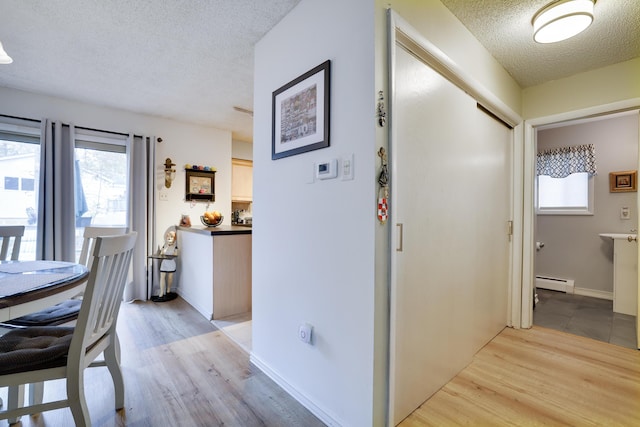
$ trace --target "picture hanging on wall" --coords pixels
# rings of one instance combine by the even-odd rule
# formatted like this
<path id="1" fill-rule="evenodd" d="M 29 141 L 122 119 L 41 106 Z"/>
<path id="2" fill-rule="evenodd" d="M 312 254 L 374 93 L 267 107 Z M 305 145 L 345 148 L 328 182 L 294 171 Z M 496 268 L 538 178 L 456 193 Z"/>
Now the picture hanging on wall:
<path id="1" fill-rule="evenodd" d="M 273 92 L 272 101 L 272 159 L 274 160 L 322 148 L 329 147 L 330 99 L 330 61 L 328 60 Z"/>
<path id="2" fill-rule="evenodd" d="M 190 201 L 215 201 L 215 171 L 194 170 L 186 169 L 185 190 L 185 200 Z"/>
<path id="3" fill-rule="evenodd" d="M 610 192 L 637 192 L 637 170 L 631 170 L 627 171 L 612 172 L 609 174 L 610 186 Z"/>

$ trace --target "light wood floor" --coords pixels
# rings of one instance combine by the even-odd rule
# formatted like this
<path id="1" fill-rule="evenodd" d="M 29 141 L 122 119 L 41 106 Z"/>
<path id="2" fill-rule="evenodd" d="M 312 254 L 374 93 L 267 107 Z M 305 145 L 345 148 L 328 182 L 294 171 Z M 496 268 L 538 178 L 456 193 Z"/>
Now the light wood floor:
<path id="1" fill-rule="evenodd" d="M 254 426 L 311 427 L 324 425 L 249 362 L 247 353 L 230 340 L 180 298 L 171 302 L 123 304 L 118 325 L 122 349 L 122 364 L 126 389 L 126 409 L 119 412 L 113 410 L 113 387 L 105 368 L 95 368 L 86 370 L 87 401 L 94 426 Z M 577 426 L 640 426 L 640 352 L 540 327 L 529 330 L 506 329 L 476 355 L 470 365 L 404 421 L 401 427 L 470 425 L 475 426 L 502 426 L 566 425 Z M 37 417 L 23 417 L 21 426 L 73 426 L 69 408 L 46 412 Z M 63 383 L 45 385 L 45 398 L 62 395 Z M 6 399 L 6 389 L 2 389 L 0 396 Z"/>
<path id="2" fill-rule="evenodd" d="M 528 330 L 506 329 L 474 356 L 473 362 L 399 425 L 402 427 L 467 425 L 481 426 L 640 426 L 640 351 L 539 327 Z"/>
<path id="3" fill-rule="evenodd" d="M 118 329 L 122 350 L 122 367 L 125 380 L 125 410 L 117 412 L 113 409 L 113 385 L 105 368 L 92 368 L 85 371 L 86 395 L 93 426 L 208 426 L 325 426 L 320 421 L 250 363 L 248 354 L 182 300 L 178 299 L 165 303 L 143 303 L 123 304 L 118 323 Z M 45 412 L 38 417 L 22 417 L 22 426 L 74 426 L 69 408 Z M 45 385 L 45 398 L 64 396 L 64 382 L 50 382 Z M 0 395 L 6 400 L 6 389 L 2 389 Z M 0 421 L 0 426 L 6 425 L 6 421 Z"/>

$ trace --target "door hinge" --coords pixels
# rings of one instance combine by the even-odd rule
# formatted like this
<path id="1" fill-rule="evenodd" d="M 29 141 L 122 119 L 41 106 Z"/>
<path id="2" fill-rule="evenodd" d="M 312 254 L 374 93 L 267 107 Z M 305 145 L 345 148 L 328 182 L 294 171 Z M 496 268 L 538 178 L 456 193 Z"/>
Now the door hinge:
<path id="1" fill-rule="evenodd" d="M 513 220 L 509 220 L 508 222 L 507 220 L 507 232 L 509 239 L 509 241 L 511 241 L 513 234 Z"/>

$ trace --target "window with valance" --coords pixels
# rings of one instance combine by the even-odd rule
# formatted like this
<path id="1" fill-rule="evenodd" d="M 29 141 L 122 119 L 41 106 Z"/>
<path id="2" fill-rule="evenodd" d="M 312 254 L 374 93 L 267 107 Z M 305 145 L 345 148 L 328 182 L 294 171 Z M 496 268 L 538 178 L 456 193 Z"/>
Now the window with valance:
<path id="1" fill-rule="evenodd" d="M 593 177 L 597 174 L 595 148 L 593 144 L 570 146 L 550 149 L 542 151 L 537 154 L 536 172 L 537 176 L 537 214 L 574 215 L 593 215 L 594 198 L 593 193 Z"/>

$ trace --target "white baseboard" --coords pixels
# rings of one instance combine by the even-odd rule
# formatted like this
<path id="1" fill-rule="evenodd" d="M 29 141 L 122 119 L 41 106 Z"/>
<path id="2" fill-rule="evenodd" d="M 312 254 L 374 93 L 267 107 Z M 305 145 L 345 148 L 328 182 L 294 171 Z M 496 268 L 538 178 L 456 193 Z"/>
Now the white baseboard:
<path id="1" fill-rule="evenodd" d="M 331 416 L 325 411 L 319 407 L 303 394 L 298 391 L 285 380 L 281 376 L 262 361 L 252 352 L 250 354 L 250 362 L 252 363 L 263 372 L 277 384 L 324 423 L 328 426 L 333 427 L 339 427 L 344 425 Z"/>
<path id="2" fill-rule="evenodd" d="M 613 292 L 604 291 L 585 288 L 574 287 L 574 294 L 596 298 L 609 300 L 613 300 Z"/>

